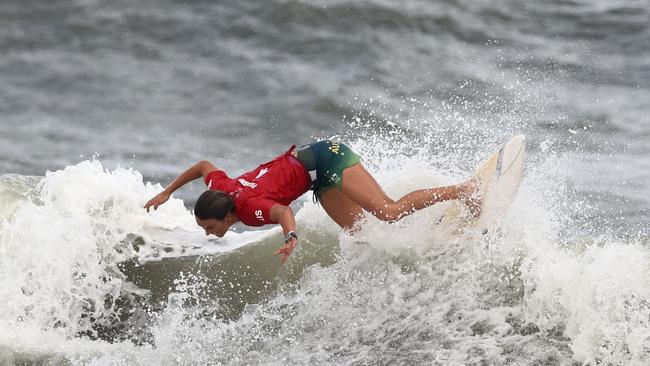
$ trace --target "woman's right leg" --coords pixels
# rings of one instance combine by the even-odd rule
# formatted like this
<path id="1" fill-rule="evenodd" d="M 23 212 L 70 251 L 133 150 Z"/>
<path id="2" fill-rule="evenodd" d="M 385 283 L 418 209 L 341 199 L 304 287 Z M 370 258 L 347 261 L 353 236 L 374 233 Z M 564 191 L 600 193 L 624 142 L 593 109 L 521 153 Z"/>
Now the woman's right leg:
<path id="1" fill-rule="evenodd" d="M 357 164 L 344 170 L 343 174 L 342 193 L 361 207 L 383 221 L 396 221 L 414 212 L 443 201 L 461 199 L 468 205 L 472 213 L 476 216 L 480 213 L 480 199 L 471 197 L 477 188 L 477 181 L 472 181 L 458 185 L 418 190 L 414 191 L 395 201 L 387 196 L 375 180 L 365 169 L 361 164 Z"/>

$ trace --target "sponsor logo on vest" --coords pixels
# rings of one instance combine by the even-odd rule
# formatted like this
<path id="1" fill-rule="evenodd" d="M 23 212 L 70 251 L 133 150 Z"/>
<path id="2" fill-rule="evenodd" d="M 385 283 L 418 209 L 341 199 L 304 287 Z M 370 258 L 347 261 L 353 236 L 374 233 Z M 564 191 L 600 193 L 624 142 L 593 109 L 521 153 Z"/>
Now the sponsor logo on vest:
<path id="1" fill-rule="evenodd" d="M 268 168 L 265 168 L 261 169 L 255 179 L 256 180 L 260 178 L 266 174 L 269 170 Z"/>
<path id="2" fill-rule="evenodd" d="M 256 218 L 261 221 L 264 222 L 265 222 L 265 221 L 263 217 L 262 210 L 256 210 L 255 213 Z"/>
<path id="3" fill-rule="evenodd" d="M 247 181 L 243 179 L 238 179 L 238 181 L 241 185 L 246 186 L 252 188 L 256 188 L 257 186 L 257 184 L 256 183 L 252 183 Z"/>

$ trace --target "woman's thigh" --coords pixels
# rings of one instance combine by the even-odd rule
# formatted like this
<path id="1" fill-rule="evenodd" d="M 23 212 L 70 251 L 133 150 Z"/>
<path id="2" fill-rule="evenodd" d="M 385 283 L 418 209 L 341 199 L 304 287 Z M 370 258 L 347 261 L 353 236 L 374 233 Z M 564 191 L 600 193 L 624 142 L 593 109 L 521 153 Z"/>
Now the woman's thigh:
<path id="1" fill-rule="evenodd" d="M 344 170 L 343 173 L 341 191 L 345 196 L 366 210 L 374 214 L 382 211 L 388 208 L 388 206 L 393 205 L 394 201 L 388 197 L 370 173 L 359 163 Z"/>
<path id="2" fill-rule="evenodd" d="M 352 230 L 356 222 L 363 217 L 363 208 L 348 197 L 340 190 L 334 187 L 332 187 L 323 192 L 320 197 L 320 203 L 330 217 L 341 227 L 348 230 Z"/>

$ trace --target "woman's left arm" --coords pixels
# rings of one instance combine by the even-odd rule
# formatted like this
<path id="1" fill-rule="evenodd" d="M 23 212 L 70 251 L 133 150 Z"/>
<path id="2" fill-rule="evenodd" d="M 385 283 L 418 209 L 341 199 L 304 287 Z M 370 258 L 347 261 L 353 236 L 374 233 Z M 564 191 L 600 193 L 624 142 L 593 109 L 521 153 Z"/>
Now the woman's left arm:
<path id="1" fill-rule="evenodd" d="M 274 255 L 282 254 L 281 261 L 284 263 L 298 244 L 297 237 L 295 230 L 296 224 L 294 215 L 290 207 L 279 204 L 275 204 L 270 210 L 270 220 L 277 222 L 282 226 L 285 237 L 285 244 L 280 248 L 274 252 Z"/>

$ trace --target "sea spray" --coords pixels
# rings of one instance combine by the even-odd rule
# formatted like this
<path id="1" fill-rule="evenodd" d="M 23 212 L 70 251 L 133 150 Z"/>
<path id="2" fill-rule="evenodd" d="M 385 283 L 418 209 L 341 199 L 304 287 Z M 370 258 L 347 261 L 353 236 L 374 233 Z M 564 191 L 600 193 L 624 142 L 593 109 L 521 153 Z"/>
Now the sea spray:
<path id="1" fill-rule="evenodd" d="M 29 189 L 24 189 L 21 179 L 3 178 L 3 190 L 12 190 L 15 194 L 13 205 L 3 206 L 2 221 L 0 228 L 0 247 L 3 254 L 0 258 L 0 298 L 4 298 L 2 317 L 2 337 L 15 336 L 30 338 L 35 331 L 69 339 L 82 334 L 95 338 L 99 327 L 114 324 L 120 316 L 117 302 L 124 291 L 130 288 L 118 267 L 119 263 L 137 256 L 134 249 L 124 245 L 123 240 L 130 234 L 144 233 L 147 226 L 170 230 L 179 227 L 191 227 L 193 220 L 179 200 L 173 199 L 156 213 L 147 215 L 142 208 L 143 198 L 154 194 L 159 188 L 143 184 L 141 175 L 133 170 L 119 169 L 112 172 L 105 171 L 99 161 L 86 161 L 55 172 L 49 172 Z"/>
<path id="2" fill-rule="evenodd" d="M 85 162 L 45 176 L 2 223 L 3 250 L 14 255 L 3 257 L 19 278 L 2 276 L 16 318 L 28 309 L 35 315 L 21 322 L 5 317 L 2 321 L 17 327 L 23 336 L 3 335 L 3 343 L 15 348 L 24 347 L 50 361 L 60 356 L 72 362 L 97 365 L 209 364 L 334 364 L 349 363 L 520 364 L 525 361 L 546 364 L 566 364 L 574 361 L 643 364 L 648 360 L 648 294 L 644 287 L 649 275 L 647 251 L 642 242 L 621 241 L 607 233 L 590 234 L 573 225 L 577 206 L 566 173 L 567 161 L 561 154 L 531 155 L 523 182 L 510 211 L 487 232 L 471 230 L 452 235 L 436 226 L 445 204 L 430 207 L 391 225 L 368 215 L 354 237 L 336 227 L 319 206 L 304 198 L 296 215 L 302 244 L 284 267 L 271 254 L 282 242 L 278 232 L 261 233 L 255 244 L 218 255 L 191 247 L 211 246 L 180 201 L 171 201 L 152 214 L 141 213 L 141 204 L 161 188 L 142 184 L 137 172 L 129 170 L 104 171 L 99 162 Z M 388 150 L 376 143 L 381 137 L 370 134 L 350 143 L 355 150 L 363 152 L 365 163 L 389 196 L 396 198 L 414 189 L 459 182 L 471 175 L 470 168 L 447 169 L 444 165 L 458 158 L 452 148 L 442 157 L 430 145 L 414 149 L 404 141 L 393 142 Z M 114 320 L 118 310 L 109 300 L 134 290 L 145 300 L 130 304 L 147 313 L 145 322 L 129 317 L 118 327 Z M 111 344 L 89 337 L 91 331 L 105 320 L 110 329 L 123 327 L 144 331 L 145 337 L 124 333 Z M 133 261 L 156 248 L 174 247 L 173 238 L 183 238 L 182 249 L 155 258 L 148 254 L 140 272 L 116 265 L 122 261 Z M 59 244 L 60 250 L 41 244 L 45 236 L 30 232 L 42 222 L 49 231 L 48 239 Z M 165 237 L 173 242 L 157 243 L 151 229 L 185 233 Z M 147 300 L 147 285 L 168 281 L 170 288 L 153 290 L 156 301 Z M 141 250 L 128 250 L 128 234 L 142 238 Z M 139 289 L 125 285 L 135 274 L 148 278 Z M 54 327 L 54 318 L 66 320 L 65 326 Z M 49 334 L 62 334 L 64 341 L 48 339 Z M 66 295 L 60 302 L 54 284 Z M 108 306 L 84 308 L 90 302 Z M 29 339 L 45 340 L 39 346 Z M 37 254 L 45 260 L 31 262 Z M 104 188 L 87 192 L 88 187 Z"/>

